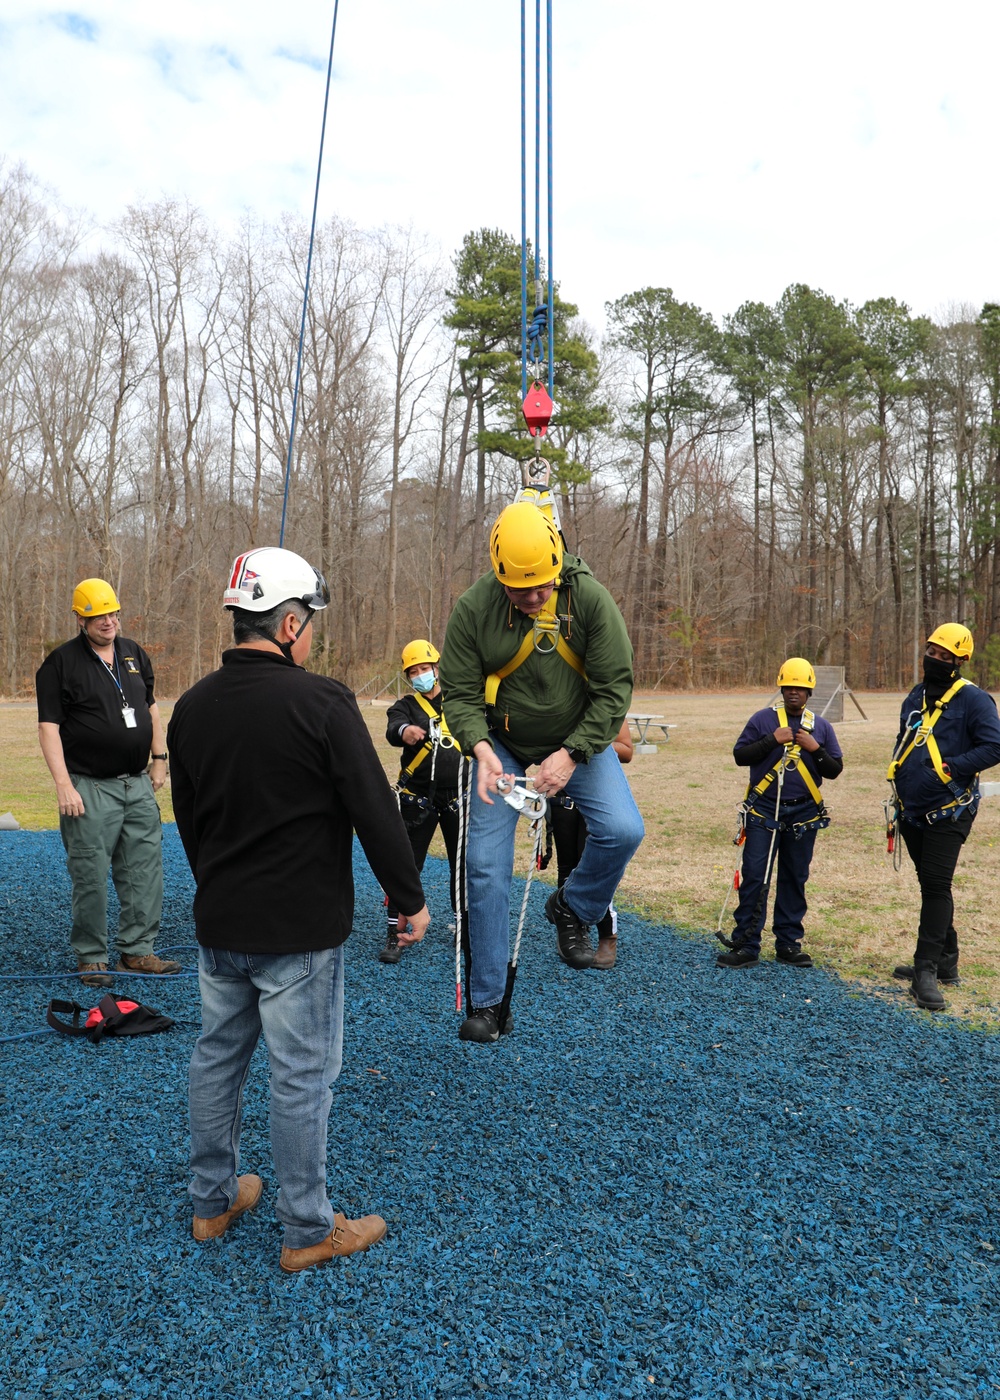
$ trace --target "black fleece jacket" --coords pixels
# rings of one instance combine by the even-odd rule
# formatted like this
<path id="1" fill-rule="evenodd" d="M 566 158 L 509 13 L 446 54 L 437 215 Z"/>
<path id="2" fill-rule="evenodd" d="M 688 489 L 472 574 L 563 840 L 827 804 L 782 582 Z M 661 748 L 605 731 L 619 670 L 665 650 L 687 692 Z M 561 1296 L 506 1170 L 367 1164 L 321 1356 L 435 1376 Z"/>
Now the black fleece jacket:
<path id="1" fill-rule="evenodd" d="M 353 917 L 352 832 L 356 831 L 372 870 L 394 906 L 411 915 L 426 903 L 410 845 L 393 795 L 352 692 L 341 683 L 308 672 L 276 652 L 237 647 L 224 653 L 222 667 L 200 681 L 177 701 L 168 729 L 173 804 L 178 827 L 197 885 L 193 911 L 200 944 L 249 953 L 293 953 L 337 947 L 349 936 Z"/>

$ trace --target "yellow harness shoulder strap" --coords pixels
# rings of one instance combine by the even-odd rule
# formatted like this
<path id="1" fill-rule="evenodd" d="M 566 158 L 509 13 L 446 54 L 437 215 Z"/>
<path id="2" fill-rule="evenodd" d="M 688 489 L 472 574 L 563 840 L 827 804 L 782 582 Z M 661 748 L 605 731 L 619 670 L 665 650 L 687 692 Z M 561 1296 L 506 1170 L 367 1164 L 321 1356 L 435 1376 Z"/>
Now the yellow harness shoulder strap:
<path id="1" fill-rule="evenodd" d="M 932 713 L 928 714 L 925 695 L 921 710 L 922 721 L 908 744 L 898 758 L 891 761 L 887 773 L 888 780 L 892 782 L 903 762 L 915 748 L 926 746 L 931 761 L 937 775 L 944 785 L 949 785 L 952 780 L 945 770 L 941 753 L 933 732 L 934 727 L 943 712 L 954 696 L 965 686 L 972 683 L 965 678 L 959 677 L 956 681 L 935 704 Z"/>
<path id="2" fill-rule="evenodd" d="M 545 653 L 553 650 L 586 681 L 587 677 L 583 662 L 562 637 L 557 612 L 558 590 L 554 590 L 535 618 L 532 629 L 525 635 L 513 657 L 503 666 L 486 678 L 485 689 L 486 705 L 495 706 L 501 682 L 514 672 L 536 650 Z M 537 645 L 543 639 L 548 639 L 541 645 Z"/>
<path id="3" fill-rule="evenodd" d="M 438 723 L 441 735 L 445 738 L 451 740 L 453 746 L 458 747 L 448 728 L 443 711 L 439 714 L 430 701 L 416 691 L 414 697 L 421 708 L 430 718 L 433 722 Z M 403 774 L 407 777 L 411 776 L 426 758 L 433 748 L 433 742 L 429 736 L 409 764 L 403 768 Z"/>
<path id="4" fill-rule="evenodd" d="M 761 796 L 776 778 L 782 767 L 786 769 L 794 766 L 812 798 L 819 807 L 823 802 L 821 791 L 803 760 L 800 745 L 796 743 L 784 744 L 784 755 L 779 761 L 761 780 L 752 790 L 753 796 Z M 815 715 L 807 708 L 803 713 L 800 728 L 811 733 L 815 726 Z M 782 704 L 775 706 L 779 729 L 787 726 L 786 710 Z"/>

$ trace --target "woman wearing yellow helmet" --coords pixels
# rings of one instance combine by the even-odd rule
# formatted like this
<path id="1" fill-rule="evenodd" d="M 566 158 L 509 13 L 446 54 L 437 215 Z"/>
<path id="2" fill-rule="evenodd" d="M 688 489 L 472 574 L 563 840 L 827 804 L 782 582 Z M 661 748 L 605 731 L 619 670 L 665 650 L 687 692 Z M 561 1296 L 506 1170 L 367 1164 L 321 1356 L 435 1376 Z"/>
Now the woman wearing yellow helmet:
<path id="1" fill-rule="evenodd" d="M 443 714 L 438 672 L 439 652 L 428 640 L 422 638 L 411 641 L 402 649 L 401 662 L 403 672 L 414 692 L 397 700 L 387 713 L 386 741 L 403 750 L 396 794 L 418 871 L 422 870 L 433 834 L 439 827 L 449 859 L 452 909 L 456 908 L 459 827 L 458 792 L 462 754 L 451 737 Z M 387 900 L 387 936 L 378 956 L 381 963 L 398 964 L 403 950 L 398 938 L 397 923 L 398 910 Z"/>
<path id="2" fill-rule="evenodd" d="M 895 967 L 893 976 L 911 982 L 911 993 L 919 1007 L 933 1011 L 943 1010 L 946 1004 L 938 984 L 957 985 L 959 952 L 951 885 L 959 854 L 971 830 L 979 802 L 979 773 L 1000 762 L 1000 721 L 993 698 L 960 675 L 961 664 L 973 656 L 973 636 L 962 623 L 946 623 L 934 630 L 928 638 L 923 664 L 923 681 L 912 689 L 903 703 L 896 745 L 888 771 L 899 819 L 899 831 L 916 870 L 921 894 L 921 909 L 913 964 Z"/>

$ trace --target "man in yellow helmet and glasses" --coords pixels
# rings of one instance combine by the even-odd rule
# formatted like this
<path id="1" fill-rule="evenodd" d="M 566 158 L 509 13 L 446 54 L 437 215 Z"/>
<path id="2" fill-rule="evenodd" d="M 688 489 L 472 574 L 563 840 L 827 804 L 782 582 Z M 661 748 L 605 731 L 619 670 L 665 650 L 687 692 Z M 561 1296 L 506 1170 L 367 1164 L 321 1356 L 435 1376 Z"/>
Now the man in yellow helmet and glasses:
<path id="1" fill-rule="evenodd" d="M 493 524 L 489 548 L 492 568 L 458 599 L 448 623 L 439 673 L 449 724 L 464 753 L 474 755 L 476 794 L 470 803 L 467 854 L 469 933 L 471 946 L 470 1007 L 458 1034 L 464 1040 L 489 1044 L 513 1027 L 510 1019 L 500 1020 L 507 979 L 511 885 L 517 812 L 502 800 L 496 781 L 516 782 L 535 764 L 534 788 L 546 798 L 563 792 L 577 804 L 589 832 L 582 857 L 565 882 L 546 902 L 546 917 L 556 928 L 558 954 L 569 967 L 582 970 L 593 966 L 595 953 L 588 929 L 605 914 L 626 867 L 645 830 L 612 744 L 630 707 L 632 691 L 632 650 L 620 611 L 611 596 L 579 558 L 567 553 L 553 521 L 529 500 L 508 506 Z"/>
<path id="2" fill-rule="evenodd" d="M 716 958 L 718 967 L 734 969 L 758 964 L 771 880 L 777 866 L 772 924 L 777 962 L 802 969 L 813 966 L 811 957 L 802 950 L 803 920 L 808 909 L 805 894 L 817 831 L 829 823 L 820 791 L 823 778 L 836 779 L 843 769 L 842 753 L 832 725 L 806 708 L 816 682 L 814 667 L 805 658 L 794 657 L 784 661 L 777 678 L 781 702 L 752 714 L 732 750 L 736 764 L 750 768 L 749 786 L 743 808 L 743 854 L 735 926 L 731 939 L 720 938 L 730 949 Z"/>
<path id="3" fill-rule="evenodd" d="M 118 933 L 119 970 L 153 974 L 178 974 L 181 964 L 159 957 L 151 950 L 160 925 L 163 883 L 161 819 L 154 793 L 162 787 L 168 774 L 164 730 L 154 695 L 154 674 L 148 654 L 135 642 L 119 636 L 120 603 L 112 586 L 100 578 L 87 578 L 76 587 L 71 605 L 79 627 L 75 638 L 52 651 L 36 673 L 40 747 L 56 787 L 62 836 L 72 885 L 72 944 L 81 981 L 91 986 L 110 986 L 114 979 L 108 970 L 107 883 L 109 866 L 121 904 Z"/>
<path id="4" fill-rule="evenodd" d="M 921 894 L 921 909 L 913 964 L 895 967 L 894 976 L 911 982 L 911 992 L 919 1007 L 933 1011 L 943 1010 L 946 1004 L 939 985 L 957 985 L 959 950 L 953 915 L 952 880 L 961 849 L 970 832 L 979 803 L 979 772 L 1000 762 L 1000 721 L 993 698 L 960 675 L 962 663 L 971 659 L 975 647 L 970 630 L 960 623 L 945 623 L 934 630 L 928 638 L 923 663 L 923 679 L 903 701 L 897 741 L 887 775 L 893 787 L 900 834 L 916 870 Z"/>

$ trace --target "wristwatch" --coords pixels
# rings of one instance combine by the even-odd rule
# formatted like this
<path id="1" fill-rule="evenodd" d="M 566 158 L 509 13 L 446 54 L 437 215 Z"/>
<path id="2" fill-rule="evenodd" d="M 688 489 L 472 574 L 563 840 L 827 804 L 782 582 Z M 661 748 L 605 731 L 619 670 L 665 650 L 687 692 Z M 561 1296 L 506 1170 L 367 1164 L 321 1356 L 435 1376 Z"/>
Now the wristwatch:
<path id="1" fill-rule="evenodd" d="M 579 748 L 568 748 L 569 757 L 577 764 L 584 764 L 588 762 L 588 757 L 585 751 Z"/>
<path id="2" fill-rule="evenodd" d="M 167 761 L 169 755 L 165 752 L 161 754 L 151 753 L 150 757 L 152 760 L 163 761 Z"/>

